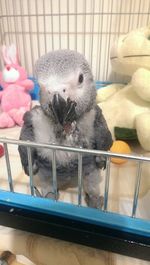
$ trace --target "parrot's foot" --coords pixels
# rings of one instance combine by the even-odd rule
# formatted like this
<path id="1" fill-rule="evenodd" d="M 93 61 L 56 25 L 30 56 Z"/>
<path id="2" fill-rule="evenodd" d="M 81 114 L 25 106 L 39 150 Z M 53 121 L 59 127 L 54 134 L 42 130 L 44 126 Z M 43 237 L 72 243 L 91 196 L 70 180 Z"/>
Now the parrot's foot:
<path id="1" fill-rule="evenodd" d="M 15 126 L 15 122 L 14 121 L 9 115 L 10 114 L 3 112 L 5 113 L 0 114 L 0 128 L 10 128 Z"/>
<path id="2" fill-rule="evenodd" d="M 97 156 L 96 159 L 96 163 L 97 167 L 104 170 L 105 168 L 106 170 L 106 158 L 102 156 Z"/>
<path id="3" fill-rule="evenodd" d="M 39 169 L 37 165 L 36 160 L 35 161 L 31 161 L 33 162 L 32 167 L 32 171 L 34 176 L 38 171 Z M 26 168 L 24 168 L 25 172 L 28 176 L 30 175 L 29 170 L 29 166 L 26 166 Z"/>
<path id="4" fill-rule="evenodd" d="M 103 196 L 88 194 L 86 192 L 85 196 L 85 200 L 88 206 L 92 208 L 94 208 L 101 209 L 103 206 L 104 202 L 104 198 Z"/>
<path id="5" fill-rule="evenodd" d="M 34 193 L 36 197 L 42 197 L 41 193 L 40 192 L 37 188 L 37 187 L 34 186 Z"/>
<path id="6" fill-rule="evenodd" d="M 45 196 L 45 198 L 48 198 L 58 200 L 59 198 L 59 193 L 58 190 L 56 195 L 54 192 L 48 192 Z"/>
<path id="7" fill-rule="evenodd" d="M 47 192 L 47 190 L 45 193 L 45 188 L 43 191 L 43 188 L 41 192 L 35 187 L 34 186 L 34 191 L 36 196 L 38 197 L 47 198 L 58 200 L 59 196 L 59 192 L 57 189 L 57 193 L 55 196 L 55 193 L 51 191 Z"/>

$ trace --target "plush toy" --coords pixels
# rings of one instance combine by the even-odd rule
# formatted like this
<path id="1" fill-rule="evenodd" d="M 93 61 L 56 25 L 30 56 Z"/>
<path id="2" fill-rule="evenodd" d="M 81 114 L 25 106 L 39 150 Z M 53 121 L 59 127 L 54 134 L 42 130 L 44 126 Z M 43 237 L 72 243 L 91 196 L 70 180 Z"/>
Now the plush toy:
<path id="1" fill-rule="evenodd" d="M 126 85 L 113 84 L 99 90 L 98 89 L 97 102 L 101 108 L 106 119 L 108 126 L 112 133 L 114 138 L 114 128 L 118 127 L 123 130 L 124 127 L 126 131 L 124 134 L 129 133 L 130 135 L 130 130 L 136 132 L 139 141 L 144 150 L 150 151 L 150 27 L 146 27 L 132 31 L 125 36 L 121 36 L 116 44 L 112 47 L 111 54 L 111 59 L 112 69 L 118 73 L 123 75 L 130 76 L 130 82 Z"/>
<path id="2" fill-rule="evenodd" d="M 0 72 L 0 85 L 3 89 L 0 93 L 0 100 L 1 104 L 0 107 L 1 111 L 0 116 L 0 128 L 3 128 L 12 127 L 16 124 L 20 126 L 22 126 L 23 122 L 23 116 L 26 111 L 30 110 L 31 106 L 31 96 L 29 95 L 29 91 L 33 88 L 34 84 L 32 81 L 27 78 L 27 74 L 24 68 L 20 66 L 18 59 L 18 57 L 15 45 L 12 44 L 12 45 L 8 47 L 4 46 L 2 48 L 2 54 L 5 66 L 2 72 Z"/>
<path id="3" fill-rule="evenodd" d="M 114 141 L 110 149 L 110 151 L 114 153 L 125 154 L 130 155 L 131 153 L 131 149 L 129 145 L 125 142 L 123 141 L 118 140 Z M 116 157 L 111 157 L 111 162 L 112 162 L 116 164 L 123 164 L 127 162 L 129 160 L 125 159 Z"/>

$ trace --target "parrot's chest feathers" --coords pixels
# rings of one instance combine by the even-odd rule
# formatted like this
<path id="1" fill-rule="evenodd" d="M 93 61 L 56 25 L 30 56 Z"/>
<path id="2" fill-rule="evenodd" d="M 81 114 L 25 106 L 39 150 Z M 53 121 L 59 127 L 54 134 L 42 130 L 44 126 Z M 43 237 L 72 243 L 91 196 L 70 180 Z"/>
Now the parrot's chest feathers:
<path id="1" fill-rule="evenodd" d="M 94 127 L 95 111 L 93 108 L 90 112 L 86 113 L 82 119 L 78 122 L 71 127 L 73 127 L 72 132 L 67 134 L 64 132 L 57 132 L 57 127 L 43 112 L 39 110 L 33 114 L 33 121 L 35 140 L 38 143 L 54 144 L 58 145 L 75 147 L 92 148 L 92 144 L 94 136 Z M 56 160 L 63 164 L 66 164 L 71 160 L 77 159 L 77 153 L 71 152 L 57 151 L 56 154 Z M 50 149 L 40 148 L 38 152 L 42 158 L 45 158 L 51 161 L 52 159 L 52 152 Z"/>

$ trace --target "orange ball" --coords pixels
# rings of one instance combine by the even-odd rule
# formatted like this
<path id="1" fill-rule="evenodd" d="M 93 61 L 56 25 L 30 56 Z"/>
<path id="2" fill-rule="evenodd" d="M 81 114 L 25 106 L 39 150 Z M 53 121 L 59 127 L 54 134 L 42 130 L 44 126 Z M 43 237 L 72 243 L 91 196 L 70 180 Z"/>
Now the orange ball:
<path id="1" fill-rule="evenodd" d="M 129 145 L 125 142 L 120 140 L 116 140 L 115 142 L 114 140 L 112 147 L 110 149 L 111 152 L 121 154 L 131 154 L 131 149 Z M 127 159 L 119 158 L 115 157 L 111 157 L 111 162 L 115 163 L 116 164 L 122 164 L 127 162 Z"/>

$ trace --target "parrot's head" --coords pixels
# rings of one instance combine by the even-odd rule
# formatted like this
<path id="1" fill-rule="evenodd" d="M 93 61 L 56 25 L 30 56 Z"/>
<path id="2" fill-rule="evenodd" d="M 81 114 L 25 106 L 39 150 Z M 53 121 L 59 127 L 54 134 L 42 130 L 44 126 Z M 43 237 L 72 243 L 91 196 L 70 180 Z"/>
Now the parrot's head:
<path id="1" fill-rule="evenodd" d="M 58 51 L 53 51 L 45 55 L 38 59 L 35 65 L 35 75 L 40 85 L 40 102 L 42 107 L 44 108 L 54 103 L 57 107 L 62 104 L 68 100 L 75 103 L 76 117 L 80 117 L 84 113 L 92 108 L 95 103 L 96 95 L 96 90 L 93 79 L 93 76 L 89 66 L 84 56 L 77 52 L 69 50 L 56 50 Z M 61 110 L 61 105 L 59 110 Z"/>

